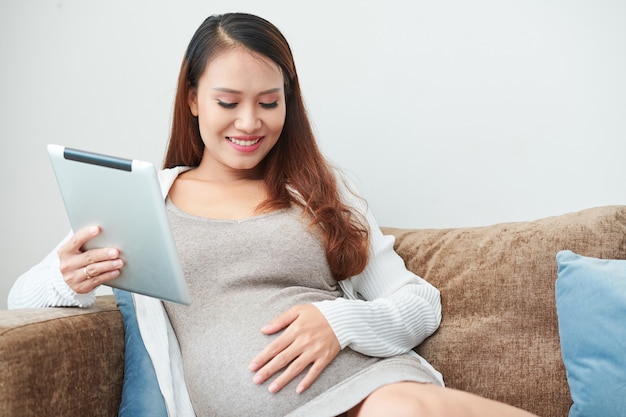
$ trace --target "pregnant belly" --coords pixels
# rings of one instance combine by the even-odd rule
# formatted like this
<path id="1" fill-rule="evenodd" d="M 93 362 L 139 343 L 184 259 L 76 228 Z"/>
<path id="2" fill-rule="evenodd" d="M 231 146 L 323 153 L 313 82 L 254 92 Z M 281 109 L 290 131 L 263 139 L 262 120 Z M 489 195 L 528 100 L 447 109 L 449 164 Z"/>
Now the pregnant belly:
<path id="1" fill-rule="evenodd" d="M 335 298 L 326 292 L 291 287 L 289 288 L 256 290 L 252 288 L 240 289 L 212 298 L 203 305 L 194 305 L 187 307 L 170 305 L 166 306 L 179 341 L 183 355 L 185 379 L 197 416 L 240 416 L 244 415 L 267 416 L 285 415 L 357 371 L 377 361 L 348 349 L 342 351 L 308 390 L 298 395 L 294 389 L 305 373 L 300 375 L 278 393 L 269 393 L 268 386 L 277 375 L 260 385 L 253 384 L 254 373 L 248 369 L 249 362 L 273 340 L 281 334 L 266 336 L 259 330 L 278 315 L 295 305 Z"/>

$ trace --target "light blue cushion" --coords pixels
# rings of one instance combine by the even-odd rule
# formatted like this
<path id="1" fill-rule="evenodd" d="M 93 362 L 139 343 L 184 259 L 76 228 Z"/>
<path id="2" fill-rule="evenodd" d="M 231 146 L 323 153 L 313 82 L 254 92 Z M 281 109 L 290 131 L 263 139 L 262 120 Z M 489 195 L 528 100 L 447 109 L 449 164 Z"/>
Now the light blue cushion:
<path id="1" fill-rule="evenodd" d="M 626 417 L 626 260 L 605 260 L 581 256 L 571 251 L 566 250 L 557 253 L 558 276 L 556 284 L 556 303 L 562 352 L 573 403 L 568 417 Z"/>
<path id="2" fill-rule="evenodd" d="M 167 417 L 166 406 L 158 385 L 155 371 L 140 334 L 137 322 L 133 299 L 131 293 L 121 290 L 113 289 L 117 304 L 122 314 L 125 331 L 125 354 L 124 377 L 121 402 L 118 417 L 139 417 L 143 416 L 158 417 Z"/>

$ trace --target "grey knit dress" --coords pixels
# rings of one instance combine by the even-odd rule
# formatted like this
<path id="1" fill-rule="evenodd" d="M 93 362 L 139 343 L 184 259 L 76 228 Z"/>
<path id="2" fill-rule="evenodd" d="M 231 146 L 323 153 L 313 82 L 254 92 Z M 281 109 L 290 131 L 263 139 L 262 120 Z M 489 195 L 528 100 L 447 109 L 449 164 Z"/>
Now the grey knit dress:
<path id="1" fill-rule="evenodd" d="M 437 378 L 414 357 L 405 355 L 385 359 L 369 357 L 345 347 L 322 373 L 309 389 L 298 395 L 295 388 L 302 375 L 274 395 L 266 389 L 273 378 L 260 385 L 252 383 L 254 374 L 248 370 L 249 362 L 278 335 L 267 336 L 261 333 L 260 328 L 294 305 L 334 299 L 343 295 L 328 266 L 323 247 L 318 237 L 308 229 L 299 208 L 277 211 L 243 220 L 213 220 L 190 215 L 178 209 L 168 200 L 168 212 L 192 298 L 191 307 L 165 302 L 165 307 L 180 344 L 184 363 L 185 380 L 197 417 L 288 416 L 336 416 L 352 408 L 380 386 L 401 381 L 437 383 Z"/>

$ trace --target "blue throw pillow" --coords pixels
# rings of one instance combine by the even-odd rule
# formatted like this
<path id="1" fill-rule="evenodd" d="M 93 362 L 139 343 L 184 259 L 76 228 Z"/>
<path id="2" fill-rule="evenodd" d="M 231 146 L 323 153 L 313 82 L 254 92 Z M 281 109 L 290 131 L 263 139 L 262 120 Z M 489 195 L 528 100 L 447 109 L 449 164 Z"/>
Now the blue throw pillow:
<path id="1" fill-rule="evenodd" d="M 557 253 L 558 276 L 556 284 L 556 303 L 562 352 L 573 403 L 568 417 L 626 417 L 626 260 L 605 260 L 581 256 L 567 250 Z"/>
<path id="2" fill-rule="evenodd" d="M 122 314 L 125 330 L 125 355 L 124 376 L 122 392 L 122 398 L 118 417 L 139 417 L 143 416 L 158 417 L 167 417 L 167 412 L 164 400 L 159 388 L 154 368 L 140 334 L 137 322 L 133 299 L 131 293 L 121 290 L 113 289 L 117 304 Z"/>

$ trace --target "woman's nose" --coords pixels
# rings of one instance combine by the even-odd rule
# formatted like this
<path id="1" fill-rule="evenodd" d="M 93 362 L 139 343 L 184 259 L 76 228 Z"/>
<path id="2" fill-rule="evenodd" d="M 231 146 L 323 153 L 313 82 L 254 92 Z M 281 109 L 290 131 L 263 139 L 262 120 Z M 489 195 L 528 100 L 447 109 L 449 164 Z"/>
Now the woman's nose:
<path id="1" fill-rule="evenodd" d="M 255 108 L 248 107 L 246 108 L 242 108 L 238 115 L 235 121 L 235 128 L 241 131 L 248 132 L 253 132 L 261 127 L 262 122 L 258 116 L 257 112 Z"/>

